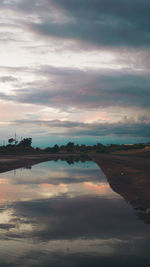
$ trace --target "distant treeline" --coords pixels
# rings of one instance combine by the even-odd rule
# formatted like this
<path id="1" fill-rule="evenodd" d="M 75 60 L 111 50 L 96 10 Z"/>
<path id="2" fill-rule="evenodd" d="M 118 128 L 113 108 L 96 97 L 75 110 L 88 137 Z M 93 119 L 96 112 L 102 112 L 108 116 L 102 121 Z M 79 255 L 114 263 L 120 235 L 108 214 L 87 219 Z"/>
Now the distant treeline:
<path id="1" fill-rule="evenodd" d="M 77 154 L 75 153 L 86 154 L 91 152 L 102 153 L 111 153 L 117 151 L 126 150 L 137 149 L 141 149 L 146 147 L 150 147 L 150 143 L 146 143 L 130 144 L 121 144 L 123 145 L 116 144 L 104 145 L 100 143 L 98 143 L 94 145 L 87 145 L 83 144 L 81 145 L 77 145 L 72 142 L 69 142 L 65 145 L 60 145 L 60 146 L 56 144 L 54 146 L 50 147 L 50 146 L 44 149 L 37 147 L 36 148 L 32 147 L 32 138 L 25 138 L 23 139 L 19 142 L 12 138 L 11 137 L 8 141 L 8 145 L 2 146 L 0 146 L 0 153 L 6 153 L 4 154 L 11 153 L 61 153 L 72 153 Z"/>

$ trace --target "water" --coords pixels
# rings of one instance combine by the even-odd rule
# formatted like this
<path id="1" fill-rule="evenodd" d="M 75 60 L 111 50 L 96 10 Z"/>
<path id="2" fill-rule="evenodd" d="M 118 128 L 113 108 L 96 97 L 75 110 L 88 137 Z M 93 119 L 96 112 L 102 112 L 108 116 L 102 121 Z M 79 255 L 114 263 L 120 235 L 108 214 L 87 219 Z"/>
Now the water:
<path id="1" fill-rule="evenodd" d="M 141 220 L 137 219 L 132 208 L 119 195 L 112 191 L 105 176 L 99 168 L 94 162 L 76 163 L 72 165 L 61 161 L 56 162 L 52 161 L 36 165 L 31 168 L 21 169 L 0 174 L 0 266 L 21 266 L 26 267 L 33 266 L 37 267 L 41 266 L 60 267 L 73 267 L 126 266 L 150 266 L 150 257 L 149 253 L 150 245 L 150 227 Z"/>

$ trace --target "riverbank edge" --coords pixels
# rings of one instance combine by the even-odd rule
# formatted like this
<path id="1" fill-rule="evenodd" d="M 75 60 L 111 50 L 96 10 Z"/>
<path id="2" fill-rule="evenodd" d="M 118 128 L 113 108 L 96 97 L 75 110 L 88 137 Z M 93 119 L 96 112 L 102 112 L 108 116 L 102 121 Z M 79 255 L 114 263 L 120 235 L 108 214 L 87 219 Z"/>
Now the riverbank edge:
<path id="1" fill-rule="evenodd" d="M 120 174 L 124 168 L 123 169 L 123 165 L 133 167 L 138 169 L 139 168 L 145 170 L 145 169 L 149 169 L 150 164 L 150 154 L 146 156 L 138 155 L 133 156 L 129 155 L 117 155 L 109 154 L 93 153 L 89 153 L 88 155 L 91 160 L 97 163 L 97 164 L 102 170 L 104 166 L 106 172 L 106 168 L 107 169 L 116 175 L 116 173 L 115 169 L 117 168 L 117 174 Z M 57 154 L 39 154 L 11 155 L 0 155 L 0 173 L 1 173 L 16 169 L 34 165 L 45 161 L 56 160 L 54 161 L 61 160 L 69 160 L 67 159 L 79 160 L 81 156 L 80 154 L 68 153 L 61 154 L 55 153 Z"/>
<path id="2" fill-rule="evenodd" d="M 56 160 L 67 160 L 70 158 L 74 160 L 78 160 L 80 157 L 80 156 L 76 154 L 72 154 L 68 153 L 69 154 L 64 153 L 66 154 L 40 154 L 34 155 L 36 154 L 24 155 L 0 155 L 0 173 L 1 173 L 13 170 L 20 168 L 24 168 L 25 167 L 35 165 L 44 162 L 52 160 L 58 161 Z"/>

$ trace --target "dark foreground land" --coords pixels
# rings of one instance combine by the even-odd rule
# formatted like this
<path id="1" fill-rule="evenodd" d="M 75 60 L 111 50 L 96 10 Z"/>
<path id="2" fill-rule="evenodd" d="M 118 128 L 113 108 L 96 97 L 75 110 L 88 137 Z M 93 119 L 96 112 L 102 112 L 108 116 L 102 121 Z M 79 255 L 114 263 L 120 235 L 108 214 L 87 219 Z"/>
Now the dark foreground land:
<path id="1" fill-rule="evenodd" d="M 145 153 L 140 151 L 139 153 L 135 152 L 131 153 L 122 153 L 119 155 L 105 155 L 101 156 L 95 155 L 92 156 L 93 160 L 98 164 L 104 173 L 112 189 L 123 197 L 133 207 L 138 218 L 141 219 L 147 223 L 150 223 L 150 153 L 149 151 Z"/>
<path id="2" fill-rule="evenodd" d="M 150 223 L 150 151 L 135 151 L 127 153 L 128 152 L 117 154 L 105 154 L 93 153 L 89 154 L 89 158 L 97 163 L 100 167 L 104 173 L 112 189 L 123 197 L 126 201 L 130 203 L 135 210 L 137 217 L 143 220 L 148 223 Z M 78 160 L 80 155 L 74 154 L 65 153 L 63 154 L 48 154 L 26 155 L 0 155 L 0 172 L 4 172 L 15 169 L 33 165 L 42 162 L 52 160 L 57 160 L 59 159 L 64 160 L 68 160 L 69 158 L 73 160 Z"/>

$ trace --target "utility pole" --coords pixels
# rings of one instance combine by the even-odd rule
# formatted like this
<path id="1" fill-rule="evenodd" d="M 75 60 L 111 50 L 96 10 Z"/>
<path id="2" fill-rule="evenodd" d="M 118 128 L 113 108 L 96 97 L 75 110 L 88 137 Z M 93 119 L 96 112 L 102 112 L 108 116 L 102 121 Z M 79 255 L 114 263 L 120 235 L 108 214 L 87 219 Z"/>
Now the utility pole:
<path id="1" fill-rule="evenodd" d="M 15 132 L 15 146 L 17 143 L 17 136 Z"/>

